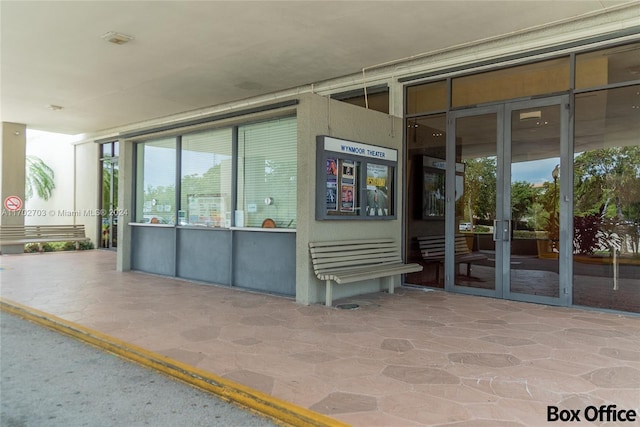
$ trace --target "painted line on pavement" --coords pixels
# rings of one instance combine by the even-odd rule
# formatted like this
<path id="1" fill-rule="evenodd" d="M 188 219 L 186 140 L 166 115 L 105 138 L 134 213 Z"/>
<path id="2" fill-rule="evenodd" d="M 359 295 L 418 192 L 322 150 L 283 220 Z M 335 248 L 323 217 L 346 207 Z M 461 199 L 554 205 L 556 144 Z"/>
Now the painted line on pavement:
<path id="1" fill-rule="evenodd" d="M 251 388 L 137 346 L 117 339 L 102 333 L 44 312 L 0 297 L 0 309 L 88 343 L 119 356 L 178 379 L 199 388 L 212 393 L 226 401 L 233 402 L 290 426 L 340 427 L 349 425 L 324 415 L 296 405 Z"/>

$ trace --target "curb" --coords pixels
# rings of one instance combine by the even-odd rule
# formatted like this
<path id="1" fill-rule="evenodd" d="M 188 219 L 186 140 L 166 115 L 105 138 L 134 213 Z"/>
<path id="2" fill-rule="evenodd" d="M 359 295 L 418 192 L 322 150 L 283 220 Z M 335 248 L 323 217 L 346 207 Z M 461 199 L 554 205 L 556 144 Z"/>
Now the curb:
<path id="1" fill-rule="evenodd" d="M 19 316 L 46 327 L 85 342 L 151 369 L 158 371 L 213 394 L 226 401 L 235 403 L 286 425 L 292 426 L 335 427 L 346 427 L 348 424 L 274 397 L 262 392 L 153 352 L 44 312 L 0 297 L 0 310 Z"/>

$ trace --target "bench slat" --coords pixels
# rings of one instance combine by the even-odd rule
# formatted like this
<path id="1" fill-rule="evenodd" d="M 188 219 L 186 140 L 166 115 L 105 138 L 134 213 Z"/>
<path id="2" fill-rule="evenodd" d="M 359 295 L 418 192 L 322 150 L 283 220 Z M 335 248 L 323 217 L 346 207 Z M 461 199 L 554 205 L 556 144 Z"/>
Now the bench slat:
<path id="1" fill-rule="evenodd" d="M 356 244 L 335 246 L 331 247 L 311 248 L 310 251 L 313 254 L 317 254 L 337 252 L 372 250 L 382 251 L 387 250 L 395 251 L 399 249 L 395 243 L 383 243 L 379 244 L 371 243 L 358 245 Z"/>
<path id="2" fill-rule="evenodd" d="M 392 255 L 379 256 L 375 258 L 361 259 L 351 259 L 347 258 L 341 259 L 334 259 L 329 261 L 321 262 L 319 261 L 315 263 L 316 267 L 321 268 L 331 268 L 347 266 L 352 266 L 356 267 L 365 266 L 369 266 L 383 263 L 388 264 L 392 262 L 401 262 L 400 256 L 391 254 Z"/>
<path id="3" fill-rule="evenodd" d="M 418 264 L 390 264 L 383 267 L 366 270 L 364 271 L 327 274 L 320 275 L 320 280 L 332 280 L 339 284 L 348 283 L 382 277 L 394 276 L 395 275 L 421 271 L 423 267 Z"/>
<path id="4" fill-rule="evenodd" d="M 375 260 L 378 262 L 373 262 L 365 263 L 349 261 L 341 262 L 336 262 L 325 264 L 318 264 L 315 268 L 316 272 L 323 272 L 335 270 L 339 270 L 375 268 L 377 266 L 381 264 L 391 264 L 401 262 L 400 258 L 396 256 L 392 256 Z"/>
<path id="5" fill-rule="evenodd" d="M 398 254 L 398 251 L 380 250 L 364 250 L 360 251 L 351 251 L 337 252 L 335 251 L 318 254 L 311 254 L 312 259 L 322 262 L 333 259 L 343 259 L 347 257 L 354 259 L 370 259 L 374 258 L 378 256 L 384 256 L 387 254 Z"/>
<path id="6" fill-rule="evenodd" d="M 387 238 L 382 238 L 378 239 L 364 239 L 352 240 L 334 241 L 330 241 L 310 242 L 308 247 L 313 248 L 330 247 L 334 248 L 335 247 L 346 246 L 355 244 L 356 245 L 370 244 L 395 243 L 393 239 Z"/>

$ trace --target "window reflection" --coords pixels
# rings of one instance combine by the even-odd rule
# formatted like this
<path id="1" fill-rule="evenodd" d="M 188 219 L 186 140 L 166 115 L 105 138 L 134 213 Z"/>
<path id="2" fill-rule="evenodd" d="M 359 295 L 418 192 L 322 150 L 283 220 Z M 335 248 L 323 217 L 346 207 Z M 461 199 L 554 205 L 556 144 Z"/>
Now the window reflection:
<path id="1" fill-rule="evenodd" d="M 229 227 L 231 223 L 231 214 L 232 140 L 232 128 L 209 131 L 186 135 L 182 138 L 181 169 L 181 205 L 178 213 L 179 225 L 190 225 L 212 227 Z"/>
<path id="2" fill-rule="evenodd" d="M 605 90 L 576 96 L 576 115 L 574 165 L 574 304 L 628 311 L 640 312 L 640 212 L 640 108 L 640 86 L 631 86 L 624 88 Z"/>
<path id="3" fill-rule="evenodd" d="M 175 224 L 175 207 L 176 141 L 175 137 L 141 143 L 137 144 L 137 179 L 136 222 L 154 224 Z"/>

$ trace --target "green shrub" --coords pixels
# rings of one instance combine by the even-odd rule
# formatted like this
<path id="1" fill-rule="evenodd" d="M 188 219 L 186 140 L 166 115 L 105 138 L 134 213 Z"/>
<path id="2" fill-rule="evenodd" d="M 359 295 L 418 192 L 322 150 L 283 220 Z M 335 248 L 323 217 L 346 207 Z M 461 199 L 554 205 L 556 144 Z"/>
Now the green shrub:
<path id="1" fill-rule="evenodd" d="M 90 241 L 79 242 L 79 250 L 90 250 L 95 248 L 93 243 Z"/>
<path id="2" fill-rule="evenodd" d="M 60 242 L 42 243 L 42 251 L 45 252 L 68 251 L 76 251 L 76 242 Z M 31 243 L 26 245 L 25 246 L 24 253 L 37 253 L 41 250 L 37 243 Z M 79 250 L 90 250 L 95 248 L 93 243 L 90 240 L 85 242 L 79 242 Z"/>
<path id="3" fill-rule="evenodd" d="M 25 245 L 24 253 L 35 253 L 39 252 L 39 245 L 35 243 L 33 243 Z"/>
<path id="4" fill-rule="evenodd" d="M 64 242 L 63 245 L 60 250 L 65 251 L 72 251 L 76 249 L 76 245 L 75 242 Z"/>

